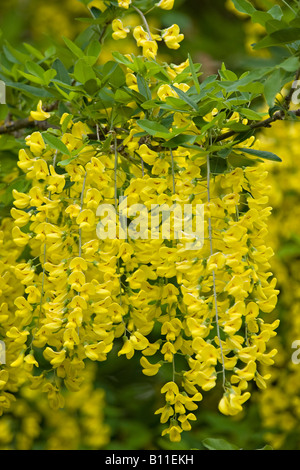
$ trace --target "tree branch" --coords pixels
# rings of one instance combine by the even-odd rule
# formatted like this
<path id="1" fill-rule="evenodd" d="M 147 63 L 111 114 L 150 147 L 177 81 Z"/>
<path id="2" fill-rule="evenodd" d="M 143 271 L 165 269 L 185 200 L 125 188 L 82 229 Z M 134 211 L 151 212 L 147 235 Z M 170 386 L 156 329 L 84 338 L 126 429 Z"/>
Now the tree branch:
<path id="1" fill-rule="evenodd" d="M 278 121 L 279 120 L 285 120 L 286 116 L 286 112 L 282 111 L 279 111 L 275 113 L 270 117 L 262 121 L 252 123 L 250 126 L 250 129 L 253 130 L 260 128 L 270 128 L 274 122 Z M 229 131 L 217 137 L 214 141 L 214 143 L 222 141 L 232 137 L 240 133 L 241 132 L 233 131 Z M 294 115 L 296 117 L 300 117 L 300 108 L 299 110 L 293 111 L 289 111 L 289 113 Z"/>
<path id="2" fill-rule="evenodd" d="M 294 115 L 296 117 L 300 117 L 300 109 L 295 111 L 290 111 L 291 102 L 292 102 L 293 95 L 298 86 L 298 82 L 300 78 L 300 68 L 296 74 L 294 82 L 288 94 L 285 98 L 283 108 L 282 110 L 278 111 L 268 118 L 262 121 L 254 122 L 250 125 L 250 129 L 254 130 L 258 128 L 267 128 L 271 127 L 273 123 L 279 120 L 285 120 L 287 112 Z M 214 141 L 216 143 L 225 140 L 238 134 L 239 132 L 234 131 L 230 131 L 224 134 L 217 137 Z"/>
<path id="3" fill-rule="evenodd" d="M 0 127 L 0 135 L 13 133 L 23 129 L 30 128 L 36 128 L 40 130 L 46 130 L 49 128 L 53 128 L 58 129 L 59 127 L 55 125 L 50 124 L 46 121 L 36 121 L 29 117 L 15 121 L 9 121 L 4 124 Z M 43 111 L 50 112 L 54 110 L 57 109 L 59 103 L 60 102 L 56 101 L 51 104 L 42 108 L 45 110 Z"/>
<path id="4" fill-rule="evenodd" d="M 50 128 L 59 129 L 59 126 L 54 125 L 49 123 L 46 121 L 37 121 L 31 120 L 28 118 L 24 118 L 26 119 L 22 119 L 4 124 L 4 125 L 0 126 L 0 135 L 7 134 L 11 134 L 18 131 L 22 129 L 31 128 L 36 128 L 40 130 L 46 130 Z"/>

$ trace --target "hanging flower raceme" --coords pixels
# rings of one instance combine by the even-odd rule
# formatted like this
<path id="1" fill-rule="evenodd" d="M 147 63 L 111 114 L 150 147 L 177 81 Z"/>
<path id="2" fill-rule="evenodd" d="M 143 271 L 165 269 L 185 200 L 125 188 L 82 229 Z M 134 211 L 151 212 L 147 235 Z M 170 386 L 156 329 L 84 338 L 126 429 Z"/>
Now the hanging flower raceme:
<path id="1" fill-rule="evenodd" d="M 119 164 L 119 156 L 114 147 L 111 153 L 103 153 L 95 146 L 88 145 L 88 158 L 80 155 L 72 164 L 64 164 L 66 156 L 46 145 L 39 155 L 26 151 L 27 164 L 23 169 L 32 183 L 29 195 L 15 191 L 15 208 L 11 210 L 14 226 L 12 231 L 16 246 L 30 248 L 32 261 L 16 263 L 13 271 L 23 290 L 14 300 L 18 322 L 5 333 L 13 344 L 11 368 L 24 368 L 34 387 L 40 383 L 54 408 L 64 406 L 59 385 L 53 388 L 44 373 L 38 376 L 30 375 L 38 363 L 34 353 L 35 348 L 42 348 L 44 358 L 55 371 L 58 378 L 69 390 L 79 390 L 85 360 L 106 361 L 115 342 L 124 339 L 118 356 L 124 355 L 129 359 L 139 353 L 143 374 L 154 377 L 164 367 L 172 368 L 174 380 L 161 388 L 167 402 L 159 411 L 162 423 L 169 423 L 165 431 L 173 441 L 179 441 L 182 432 L 190 429 L 203 394 L 216 386 L 218 374 L 222 377 L 224 393 L 218 409 L 228 416 L 241 412 L 243 403 L 250 398 L 248 382 L 264 383 L 260 368 L 273 362 L 274 351 L 267 352 L 267 344 L 277 326 L 277 322 L 269 326 L 260 315 L 273 310 L 277 300 L 276 280 L 269 280 L 269 261 L 273 253 L 264 243 L 270 209 L 266 206 L 265 170 L 263 166 L 239 168 L 217 176 L 210 172 L 209 158 L 193 159 L 190 150 L 155 150 L 151 145 L 141 144 L 137 153 L 148 169 L 135 170 L 129 178 Z M 105 221 L 108 228 L 125 217 L 129 239 L 122 240 L 120 226 L 111 238 L 100 237 L 97 210 L 102 204 L 118 206 L 117 198 L 121 188 L 126 206 L 122 205 Z M 203 241 L 188 232 L 181 218 L 187 203 L 193 201 L 205 208 Z M 161 238 L 156 220 L 157 214 L 153 210 L 149 226 L 148 211 L 154 207 L 169 207 L 176 204 L 173 221 Z M 72 136 L 83 143 L 87 131 L 82 123 L 72 125 L 62 137 L 62 141 L 72 141 Z M 135 126 L 133 121 L 132 138 L 124 141 L 127 154 L 135 158 L 134 134 Z M 147 216 L 134 219 L 130 203 L 144 206 Z M 177 370 L 177 355 L 186 357 L 187 367 L 184 371 Z M 148 339 L 156 324 L 160 326 L 160 336 L 154 341 Z M 22 163 L 24 150 L 19 154 Z"/>
<path id="2" fill-rule="evenodd" d="M 43 133 L 36 130 L 26 137 L 24 147 L 20 150 L 18 165 L 30 187 L 28 191 L 14 190 L 11 217 L 3 222 L 3 233 L 11 232 L 13 240 L 3 242 L 4 260 L 0 267 L 0 288 L 3 292 L 1 335 L 7 340 L 7 363 L 2 372 L 1 410 L 8 408 L 15 392 L 26 379 L 32 389 L 41 389 L 55 410 L 66 406 L 63 390 L 80 391 L 84 385 L 82 372 L 88 362 L 109 362 L 111 350 L 118 348 L 117 357 L 138 358 L 142 373 L 161 382 L 162 404 L 156 412 L 165 427 L 162 433 L 177 443 L 196 419 L 196 411 L 205 393 L 221 385 L 219 411 L 230 416 L 240 413 L 251 394 L 251 381 L 264 388 L 266 379 L 262 367 L 272 364 L 276 351 L 267 345 L 274 334 L 279 322 L 268 323 L 268 315 L 275 307 L 277 299 L 276 281 L 269 270 L 273 251 L 267 245 L 267 221 L 270 214 L 266 184 L 267 172 L 263 164 L 234 164 L 215 172 L 209 124 L 223 115 L 223 129 L 213 129 L 222 136 L 222 131 L 240 119 L 239 115 L 226 116 L 216 109 L 199 120 L 197 102 L 193 102 L 196 70 L 190 59 L 177 66 L 153 64 L 158 51 L 157 41 L 162 38 L 170 49 L 177 49 L 183 37 L 177 24 L 165 29 L 161 37 L 154 36 L 145 24 L 135 28 L 133 33 L 138 45 L 143 48 L 143 57 L 124 56 L 124 89 L 107 85 L 107 95 L 121 96 L 122 106 L 118 111 L 100 108 L 104 95 L 99 98 L 99 114 L 86 122 L 66 113 L 59 117 L 59 125 Z M 121 20 L 115 19 L 112 25 L 115 39 L 124 38 L 128 33 Z M 225 147 L 226 154 L 256 145 L 251 138 L 240 147 L 229 141 L 233 148 Z M 33 117 L 48 119 L 40 103 Z M 118 6 L 126 10 L 131 8 L 131 1 L 119 1 Z M 171 10 L 173 2 L 161 1 L 157 6 Z M 170 377 L 164 384 L 164 373 Z M 163 124 L 158 122 L 163 113 Z"/>

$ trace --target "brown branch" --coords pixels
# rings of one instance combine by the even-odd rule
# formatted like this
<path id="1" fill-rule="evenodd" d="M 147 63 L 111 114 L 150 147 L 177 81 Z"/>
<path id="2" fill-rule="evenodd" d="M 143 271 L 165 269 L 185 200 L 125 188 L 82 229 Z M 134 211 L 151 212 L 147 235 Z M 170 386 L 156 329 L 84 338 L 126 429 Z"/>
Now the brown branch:
<path id="1" fill-rule="evenodd" d="M 30 128 L 36 128 L 40 130 L 46 130 L 49 128 L 53 128 L 58 129 L 59 127 L 49 123 L 45 121 L 37 121 L 33 120 L 30 117 L 22 119 L 16 121 L 12 121 L 8 120 L 0 127 L 0 135 L 13 133 L 23 129 Z M 42 108 L 46 112 L 50 112 L 58 108 L 59 101 L 55 101 L 49 105 Z"/>
<path id="2" fill-rule="evenodd" d="M 252 123 L 249 130 L 254 130 L 260 128 L 270 128 L 274 122 L 275 122 L 279 120 L 285 120 L 286 116 L 286 112 L 282 111 L 279 111 L 275 113 L 270 117 L 262 121 Z M 229 131 L 217 137 L 214 141 L 214 143 L 222 141 L 232 137 L 239 134 L 241 132 L 233 131 Z M 289 113 L 294 115 L 296 117 L 300 117 L 300 108 L 299 110 L 293 111 L 289 111 Z"/>
<path id="3" fill-rule="evenodd" d="M 0 135 L 7 134 L 11 134 L 20 130 L 28 128 L 36 128 L 40 130 L 46 130 L 50 128 L 53 128 L 58 129 L 59 127 L 55 125 L 49 123 L 45 121 L 38 121 L 32 120 L 28 118 L 24 118 L 19 120 L 7 123 L 1 126 L 0 127 Z"/>
<path id="4" fill-rule="evenodd" d="M 282 110 L 278 111 L 268 118 L 262 121 L 257 122 L 253 122 L 250 126 L 250 130 L 254 130 L 258 128 L 267 128 L 271 127 L 273 123 L 279 120 L 285 120 L 287 112 L 296 116 L 296 117 L 300 117 L 300 110 L 290 111 L 290 108 L 294 92 L 296 91 L 298 84 L 294 83 L 300 79 L 300 68 L 296 74 L 294 82 L 288 94 L 285 98 Z M 213 142 L 218 142 L 223 141 L 240 133 L 235 131 L 234 131 L 230 131 L 224 134 L 217 137 Z"/>
<path id="5" fill-rule="evenodd" d="M 57 100 L 52 103 L 46 106 L 43 106 L 43 110 L 46 112 L 50 112 L 56 110 L 58 108 L 59 102 L 58 100 Z"/>

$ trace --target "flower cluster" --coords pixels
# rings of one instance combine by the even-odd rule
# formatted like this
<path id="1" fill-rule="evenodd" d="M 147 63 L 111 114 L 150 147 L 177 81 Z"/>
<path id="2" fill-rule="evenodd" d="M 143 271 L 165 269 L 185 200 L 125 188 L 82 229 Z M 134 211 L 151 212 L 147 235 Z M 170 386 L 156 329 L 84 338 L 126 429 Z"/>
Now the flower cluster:
<path id="1" fill-rule="evenodd" d="M 272 364 L 276 350 L 267 351 L 267 344 L 279 322 L 266 324 L 261 314 L 272 312 L 277 300 L 276 280 L 269 273 L 272 250 L 266 246 L 264 240 L 267 234 L 266 221 L 270 213 L 267 201 L 265 181 L 267 174 L 263 166 L 235 168 L 223 174 L 213 174 L 212 159 L 181 147 L 175 150 L 159 149 L 153 141 L 141 145 L 135 121 L 131 122 L 128 137 L 116 134 L 109 151 L 103 152 L 98 144 L 88 143 L 87 137 L 90 131 L 84 123 L 71 121 L 67 115 L 62 115 L 61 125 L 68 124 L 60 139 L 73 158 L 47 145 L 38 131 L 26 137 L 27 148 L 20 150 L 18 165 L 32 184 L 28 194 L 14 190 L 14 207 L 3 228 L 12 232 L 14 251 L 4 244 L 10 276 L 3 262 L 3 290 L 8 299 L 2 306 L 2 335 L 8 340 L 7 363 L 2 372 L 3 389 L 14 390 L 9 381 L 16 381 L 16 386 L 26 378 L 33 388 L 41 388 L 55 409 L 64 407 L 61 385 L 72 391 L 80 390 L 85 360 L 106 361 L 113 346 L 123 340 L 118 354 L 130 358 L 139 353 L 143 374 L 150 376 L 156 375 L 162 367 L 170 368 L 174 379 L 162 388 L 167 403 L 159 411 L 162 423 L 170 422 L 164 433 L 170 435 L 171 440 L 178 441 L 181 432 L 189 429 L 202 394 L 216 386 L 218 373 L 223 376 L 224 393 L 218 408 L 226 415 L 234 415 L 242 410 L 242 404 L 249 398 L 248 383 L 253 379 L 260 388 L 265 388 L 265 378 L 260 373 L 261 365 Z M 138 237 L 125 239 L 119 229 L 113 239 L 99 239 L 97 209 L 100 204 L 116 204 L 120 194 L 127 200 L 126 225 L 135 223 L 129 209 L 133 203 L 148 206 L 177 203 L 180 208 L 192 202 L 205 206 L 204 237 L 201 244 L 190 249 L 191 238 Z M 177 370 L 177 356 L 186 358 L 186 370 Z M 42 356 L 49 366 L 41 371 L 37 351 L 42 351 Z M 121 161 L 125 158 L 133 163 L 123 167 Z M 118 151 L 118 139 L 123 139 L 122 151 Z M 178 221 L 175 216 L 171 229 L 175 231 Z M 174 115 L 174 126 L 181 117 Z M 4 411 L 7 402 L 3 400 L 1 406 Z"/>
<path id="2" fill-rule="evenodd" d="M 289 442 L 289 436 L 293 435 L 299 440 L 299 418 L 300 414 L 299 399 L 300 368 L 297 360 L 299 356 L 296 350 L 292 348 L 294 342 L 300 340 L 300 329 L 298 313 L 299 309 L 299 242 L 298 238 L 299 228 L 298 210 L 299 192 L 299 167 L 296 157 L 298 150 L 297 126 L 293 123 L 286 124 L 281 122 L 276 124 L 273 130 L 261 136 L 261 141 L 265 148 L 273 152 L 275 148 L 280 150 L 283 156 L 283 162 L 278 170 L 272 163 L 268 165 L 269 175 L 268 182 L 270 189 L 269 193 L 270 201 L 274 207 L 273 214 L 269 221 L 269 244 L 277 254 L 272 263 L 272 270 L 276 273 L 281 293 L 277 309 L 281 319 L 280 335 L 272 340 L 273 344 L 278 350 L 276 362 L 272 369 L 266 368 L 266 373 L 272 374 L 269 386 L 263 393 L 258 395 L 257 399 L 266 435 L 266 440 L 276 449 L 284 448 Z M 293 362 L 293 354 L 297 356 Z"/>
<path id="3" fill-rule="evenodd" d="M 155 60 L 158 52 L 158 42 L 163 41 L 169 49 L 178 49 L 184 38 L 184 34 L 181 33 L 178 25 L 174 24 L 170 27 L 160 31 L 160 34 L 156 34 L 150 30 L 150 28 L 145 17 L 140 10 L 134 7 L 136 12 L 140 14 L 143 20 L 144 24 L 143 26 L 139 25 L 134 27 L 125 26 L 120 18 L 114 19 L 112 23 L 112 31 L 113 29 L 112 37 L 116 40 L 125 39 L 131 31 L 138 47 L 142 47 L 143 56 L 149 59 Z M 154 5 L 165 10 L 171 10 L 174 5 L 174 0 L 162 0 Z M 123 1 L 119 0 L 119 6 L 122 8 L 128 9 L 132 1 Z"/>
<path id="4" fill-rule="evenodd" d="M 78 393 L 65 392 L 66 403 L 64 409 L 55 411 L 48 407 L 47 399 L 40 389 L 32 390 L 25 386 L 21 387 L 17 401 L 13 403 L 9 413 L 5 414 L 1 419 L 0 430 L 0 450 L 27 450 L 43 448 L 43 450 L 74 450 L 81 448 L 92 450 L 98 450 L 102 448 L 110 441 L 110 430 L 105 421 L 105 398 L 103 390 L 94 386 L 96 371 L 90 363 L 84 374 L 84 384 Z M 88 395 L 89 400 L 85 400 Z"/>
<path id="5" fill-rule="evenodd" d="M 187 105 L 195 109 L 196 105 L 186 94 L 197 81 L 196 72 L 189 60 L 179 65 L 159 65 L 158 76 L 145 77 L 136 71 L 153 64 L 157 51 L 157 41 L 162 38 L 170 49 L 177 49 L 183 37 L 174 24 L 158 37 L 138 26 L 133 33 L 138 45 L 144 49 L 137 68 L 132 56 L 126 56 L 123 61 L 127 86 L 133 101 L 127 105 L 133 111 L 121 128 L 114 122 L 113 110 L 101 108 L 95 123 L 60 111 L 58 126 L 43 133 L 37 130 L 26 136 L 24 147 L 19 152 L 18 167 L 24 174 L 30 190 L 14 189 L 12 215 L 3 221 L 2 252 L 0 286 L 3 296 L 0 333 L 7 347 L 6 362 L 0 370 L 0 413 L 9 408 L 15 392 L 25 383 L 45 394 L 55 411 L 65 406 L 64 390 L 77 393 L 83 387 L 85 363 L 107 361 L 112 350 L 117 347 L 117 356 L 138 357 L 143 374 L 166 381 L 160 388 L 165 400 L 157 411 L 165 428 L 162 433 L 177 443 L 183 432 L 190 430 L 203 394 L 221 384 L 219 412 L 231 416 L 238 414 L 251 394 L 251 381 L 264 390 L 268 376 L 263 373 L 263 367 L 273 364 L 276 348 L 270 350 L 268 343 L 276 334 L 277 320 L 269 323 L 267 317 L 276 306 L 278 291 L 269 265 L 273 252 L 266 242 L 268 234 L 267 222 L 271 209 L 268 205 L 267 169 L 253 159 L 226 161 L 226 167 L 217 167 L 226 160 L 216 156 L 215 150 L 240 155 L 241 147 L 231 140 L 213 150 L 210 124 L 215 119 L 222 119 L 222 133 L 234 122 L 244 126 L 243 115 L 222 112 L 221 106 L 208 112 L 200 122 L 187 111 Z M 140 107 L 140 97 L 144 93 L 152 107 L 152 116 L 160 118 L 160 108 L 167 110 L 164 120 L 168 128 L 155 121 L 143 120 L 151 113 Z M 30 120 L 45 122 L 53 116 L 39 102 L 36 110 L 31 111 Z M 125 36 L 127 32 L 119 18 L 112 25 L 115 40 Z M 198 207 L 203 209 L 203 231 L 186 230 L 186 226 L 198 225 Z M 175 205 L 174 213 L 165 232 L 161 232 L 163 217 Z M 174 2 L 161 0 L 157 6 L 166 9 L 172 8 Z M 132 1 L 119 0 L 119 7 L 128 10 Z M 248 139 L 241 148 L 254 147 L 253 139 Z M 98 209 L 107 208 L 103 222 Z M 104 11 L 107 2 L 96 3 Z M 151 210 L 151 228 L 147 216 Z M 169 106 L 174 99 L 176 108 Z"/>

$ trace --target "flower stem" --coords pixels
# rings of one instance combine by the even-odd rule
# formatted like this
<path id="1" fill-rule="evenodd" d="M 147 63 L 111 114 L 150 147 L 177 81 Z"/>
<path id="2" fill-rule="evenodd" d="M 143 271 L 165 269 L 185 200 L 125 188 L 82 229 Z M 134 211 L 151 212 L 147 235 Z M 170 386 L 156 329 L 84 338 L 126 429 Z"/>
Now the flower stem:
<path id="1" fill-rule="evenodd" d="M 216 324 L 217 334 L 219 342 L 220 349 L 221 355 L 222 369 L 223 383 L 223 387 L 225 391 L 226 378 L 224 360 L 223 347 L 222 347 L 220 331 L 219 321 L 218 306 L 217 302 L 216 279 L 215 270 L 212 271 L 213 281 L 213 290 L 215 310 Z M 207 198 L 209 203 L 211 199 L 210 196 L 210 179 L 211 175 L 210 170 L 210 158 L 208 154 L 207 161 Z M 212 232 L 212 227 L 211 216 L 208 219 L 209 236 L 210 248 L 210 252 L 211 256 L 213 255 Z"/>
<path id="2" fill-rule="evenodd" d="M 148 33 L 149 39 L 151 41 L 153 40 L 152 37 L 149 25 L 144 14 L 143 13 L 140 9 L 134 6 L 133 5 L 133 9 L 139 14 L 143 21 Z"/>

